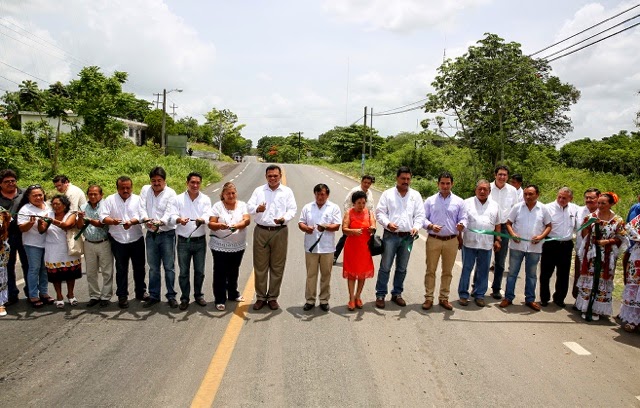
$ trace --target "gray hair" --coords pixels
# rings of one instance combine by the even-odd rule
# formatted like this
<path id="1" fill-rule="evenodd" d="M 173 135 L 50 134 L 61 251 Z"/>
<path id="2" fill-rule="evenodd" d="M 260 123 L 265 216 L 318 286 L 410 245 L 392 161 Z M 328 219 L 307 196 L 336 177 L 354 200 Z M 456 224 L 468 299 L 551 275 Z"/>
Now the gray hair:
<path id="1" fill-rule="evenodd" d="M 488 180 L 484 179 L 479 179 L 481 180 L 478 180 L 475 187 L 478 188 L 480 185 L 485 184 L 489 185 L 490 187 L 490 182 Z"/>
<path id="2" fill-rule="evenodd" d="M 561 187 L 558 191 L 558 193 L 565 193 L 569 194 L 569 196 L 573 198 L 573 192 L 569 187 L 563 186 L 565 187 Z"/>

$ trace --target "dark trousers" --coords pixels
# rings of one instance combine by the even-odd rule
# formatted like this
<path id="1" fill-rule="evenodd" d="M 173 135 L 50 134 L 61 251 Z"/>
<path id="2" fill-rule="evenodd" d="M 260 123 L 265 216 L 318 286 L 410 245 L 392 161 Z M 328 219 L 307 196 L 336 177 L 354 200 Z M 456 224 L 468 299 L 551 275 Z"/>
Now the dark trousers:
<path id="1" fill-rule="evenodd" d="M 128 285 L 128 277 L 129 261 L 131 261 L 133 272 L 135 297 L 142 298 L 146 291 L 145 274 L 145 245 L 143 236 L 137 241 L 130 243 L 122 244 L 110 237 L 111 247 L 115 260 L 116 276 L 116 282 L 117 286 L 116 293 L 117 298 L 129 296 Z"/>
<path id="2" fill-rule="evenodd" d="M 569 277 L 573 252 L 573 241 L 550 241 L 544 242 L 541 258 L 540 275 L 540 298 L 542 302 L 547 302 L 551 299 L 550 290 L 550 279 L 552 276 L 555 269 L 556 271 L 555 293 L 553 295 L 553 301 L 559 303 L 563 303 L 568 293 L 569 283 Z"/>
<path id="3" fill-rule="evenodd" d="M 25 282 L 24 293 L 28 298 L 28 286 L 27 282 L 28 260 L 22 241 L 22 235 L 19 231 L 18 233 L 10 234 L 9 237 L 10 252 L 7 264 L 8 282 L 8 296 L 9 300 L 18 299 L 20 291 L 17 287 L 17 279 L 15 270 L 17 258 L 19 256 Z"/>
<path id="4" fill-rule="evenodd" d="M 206 244 L 206 236 L 202 236 L 189 239 L 178 235 L 177 244 L 177 251 L 179 270 L 179 285 L 181 289 L 181 301 L 189 301 L 190 297 L 190 265 L 193 259 L 194 291 L 194 295 L 195 299 L 203 298 L 204 296 L 202 289 L 205 276 Z"/>
<path id="5" fill-rule="evenodd" d="M 239 268 L 245 251 L 230 252 L 226 252 L 211 250 L 214 262 L 213 269 L 213 291 L 216 304 L 224 304 L 226 300 L 234 300 L 240 296 L 238 289 L 238 284 Z"/>
<path id="6" fill-rule="evenodd" d="M 334 259 L 337 259 L 340 255 L 342 251 L 346 241 L 347 235 L 343 234 L 339 240 L 336 246 L 336 248 L 334 254 Z"/>

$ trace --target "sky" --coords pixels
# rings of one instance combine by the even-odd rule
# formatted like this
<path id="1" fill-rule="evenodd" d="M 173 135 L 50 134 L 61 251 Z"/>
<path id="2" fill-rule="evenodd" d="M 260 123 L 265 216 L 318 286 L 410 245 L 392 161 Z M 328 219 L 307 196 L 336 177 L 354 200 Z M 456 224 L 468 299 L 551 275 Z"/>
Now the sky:
<path id="1" fill-rule="evenodd" d="M 176 119 L 191 116 L 204 123 L 203 115 L 213 108 L 232 110 L 244 125 L 243 136 L 257 142 L 261 137 L 302 132 L 304 137 L 313 138 L 337 126 L 363 123 L 364 106 L 380 113 L 424 99 L 444 57 L 456 59 L 488 32 L 521 44 L 523 52 L 528 55 L 640 3 L 636 1 L 539 0 L 535 1 L 489 0 L 277 0 L 273 1 L 135 0 L 0 0 L 0 90 L 14 91 L 22 80 L 33 79 L 43 88 L 56 81 L 65 83 L 76 77 L 82 66 L 97 65 L 108 75 L 117 70 L 130 74 L 124 90 L 154 102 L 155 94 L 178 89 L 168 93 L 167 110 L 175 106 Z M 637 130 L 633 121 L 640 107 L 640 26 L 551 63 L 553 74 L 577 87 L 583 95 L 571 111 L 574 129 L 561 143 L 588 137 L 598 139 L 625 130 Z M 429 116 L 419 109 L 399 114 L 373 117 L 373 125 L 383 137 L 420 129 L 419 122 Z M 574 41 L 640 14 L 640 6 Z M 536 55 L 545 56 L 571 42 Z"/>

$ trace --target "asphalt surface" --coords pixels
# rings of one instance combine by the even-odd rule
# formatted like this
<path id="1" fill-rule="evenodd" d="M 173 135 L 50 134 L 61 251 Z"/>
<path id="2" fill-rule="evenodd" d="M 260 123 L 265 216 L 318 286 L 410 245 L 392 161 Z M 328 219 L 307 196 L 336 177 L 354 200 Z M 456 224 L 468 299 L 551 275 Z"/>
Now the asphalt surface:
<path id="1" fill-rule="evenodd" d="M 30 309 L 24 301 L 8 309 L 9 315 L 0 320 L 3 351 L 0 355 L 0 406 L 53 406 L 138 407 L 152 405 L 188 407 L 204 381 L 216 349 L 232 350 L 229 362 L 213 366 L 222 377 L 212 406 L 227 407 L 267 406 L 271 407 L 414 406 L 640 406 L 640 335 L 625 333 L 613 319 L 585 324 L 576 312 L 552 305 L 537 313 L 523 306 L 524 281 L 520 275 L 514 305 L 503 311 L 491 297 L 486 308 L 459 306 L 456 301 L 460 262 L 455 265 L 451 299 L 454 310 L 448 312 L 436 305 L 426 312 L 421 309 L 424 293 L 425 247 L 423 238 L 415 242 L 405 286 L 406 308 L 388 302 L 385 310 L 373 308 L 375 279 L 367 281 L 364 292 L 365 308 L 350 313 L 346 308 L 347 292 L 340 261 L 333 269 L 331 311 L 303 311 L 305 278 L 303 233 L 290 223 L 288 257 L 278 311 L 252 311 L 249 302 L 240 305 L 234 316 L 233 301 L 223 313 L 216 310 L 212 301 L 212 257 L 207 255 L 205 292 L 209 305 L 204 308 L 192 303 L 186 311 L 170 309 L 165 302 L 146 310 L 134 299 L 129 309 L 119 310 L 115 302 L 107 309 L 87 308 L 86 278 L 78 280 L 76 293 L 82 304 L 77 307 Z M 330 200 L 341 205 L 346 192 L 358 182 L 328 170 L 306 165 L 283 165 L 288 185 L 294 190 L 299 210 L 313 199 L 312 187 L 321 181 L 331 188 Z M 233 180 L 238 187 L 239 199 L 247 201 L 254 187 L 263 184 L 266 165 L 249 158 L 227 173 L 223 181 L 204 189 L 216 201 L 223 182 Z M 239 284 L 242 292 L 252 272 L 251 225 L 247 248 L 241 268 Z M 243 319 L 237 339 L 231 342 L 224 336 L 231 320 L 239 317 Z M 377 269 L 380 257 L 373 259 Z"/>

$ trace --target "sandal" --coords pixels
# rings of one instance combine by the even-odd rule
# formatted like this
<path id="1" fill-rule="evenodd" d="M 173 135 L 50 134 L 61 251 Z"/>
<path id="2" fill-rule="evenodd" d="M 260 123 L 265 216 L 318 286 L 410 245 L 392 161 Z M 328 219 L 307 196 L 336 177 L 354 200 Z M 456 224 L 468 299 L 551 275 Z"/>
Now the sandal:
<path id="1" fill-rule="evenodd" d="M 349 301 L 347 307 L 349 311 L 354 311 L 355 309 L 355 302 L 350 301 L 350 303 Z"/>
<path id="2" fill-rule="evenodd" d="M 56 308 L 61 309 L 65 308 L 64 307 L 64 300 L 55 300 L 55 304 Z"/>
<path id="3" fill-rule="evenodd" d="M 77 298 L 73 297 L 72 298 L 68 298 L 68 301 L 71 306 L 76 306 L 78 305 L 78 301 Z"/>
<path id="4" fill-rule="evenodd" d="M 225 304 L 216 304 L 216 306 L 215 306 L 218 311 L 224 311 L 225 309 Z"/>
<path id="5" fill-rule="evenodd" d="M 0 306 L 0 317 L 3 317 L 7 315 L 7 314 L 6 310 L 4 306 Z"/>
<path id="6" fill-rule="evenodd" d="M 242 295 L 238 295 L 240 296 L 236 297 L 235 301 L 238 302 L 244 302 L 245 300 L 245 299 Z"/>
<path id="7" fill-rule="evenodd" d="M 55 299 L 53 297 L 46 295 L 48 296 L 41 296 L 40 299 L 43 303 L 44 304 L 49 305 L 54 304 Z"/>
<path id="8" fill-rule="evenodd" d="M 361 299 L 359 298 L 357 298 L 355 302 L 355 306 L 359 309 L 362 309 L 363 307 L 363 303 Z"/>
<path id="9" fill-rule="evenodd" d="M 631 333 L 635 332 L 638 326 L 637 326 L 634 324 L 630 323 L 626 323 L 623 327 L 623 329 L 627 332 Z"/>
<path id="10" fill-rule="evenodd" d="M 39 298 L 32 298 L 34 299 L 29 299 L 29 303 L 30 303 L 32 307 L 36 308 L 40 308 L 44 306 L 44 305 L 43 301 Z"/>

